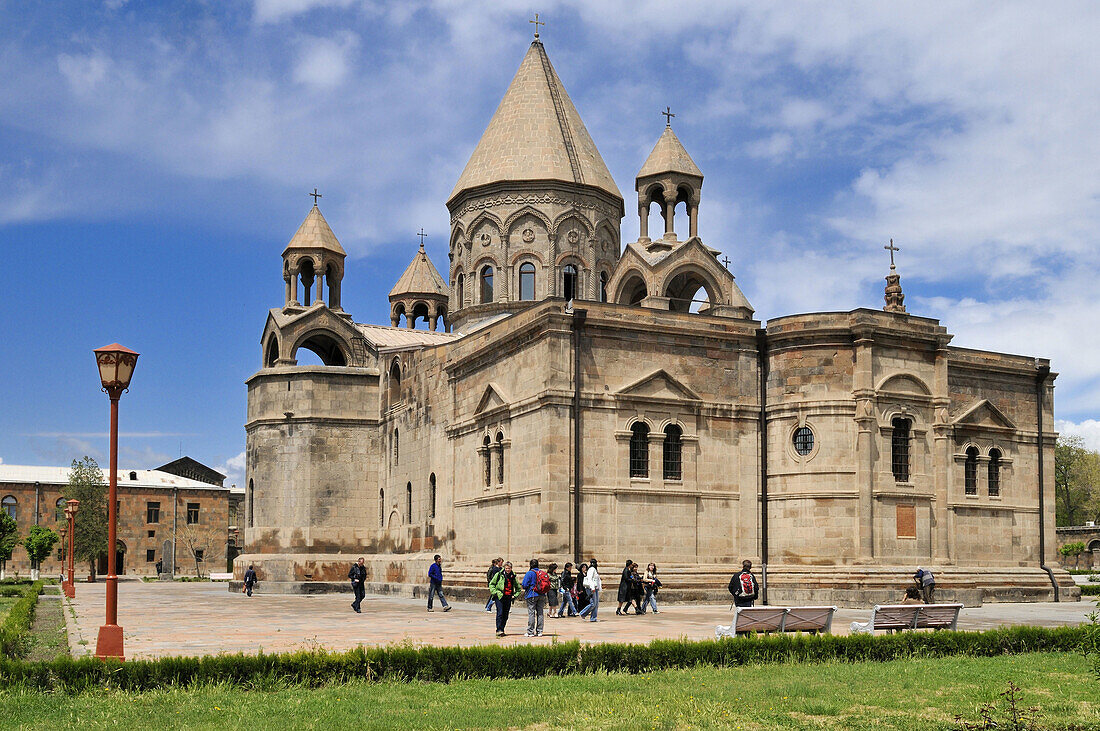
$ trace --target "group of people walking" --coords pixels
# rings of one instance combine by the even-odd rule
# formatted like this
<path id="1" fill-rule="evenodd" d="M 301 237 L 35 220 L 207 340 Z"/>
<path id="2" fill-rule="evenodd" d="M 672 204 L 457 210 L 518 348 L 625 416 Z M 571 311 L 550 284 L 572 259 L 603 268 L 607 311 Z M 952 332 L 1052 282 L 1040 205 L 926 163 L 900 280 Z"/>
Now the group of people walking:
<path id="1" fill-rule="evenodd" d="M 576 617 L 586 618 L 593 622 L 598 621 L 599 594 L 602 589 L 602 582 L 598 572 L 598 561 L 594 559 L 577 567 L 577 574 L 573 573 L 574 564 L 568 561 L 560 574 L 557 563 L 551 563 L 543 570 L 538 559 L 530 559 L 528 571 L 519 580 L 511 562 L 496 557 L 486 573 L 489 597 L 485 607 L 486 613 L 496 611 L 496 636 L 506 636 L 506 627 L 513 601 L 522 593 L 527 607 L 528 621 L 525 636 L 538 637 L 543 635 L 545 618 Z"/>
<path id="2" fill-rule="evenodd" d="M 645 614 L 650 607 L 653 613 L 659 613 L 657 602 L 657 594 L 661 586 L 661 582 L 657 575 L 657 567 L 653 562 L 649 563 L 644 572 L 640 572 L 640 565 L 632 560 L 627 560 L 621 576 L 617 594 L 618 606 L 616 610 L 616 615 L 626 615 L 633 605 L 635 615 Z"/>

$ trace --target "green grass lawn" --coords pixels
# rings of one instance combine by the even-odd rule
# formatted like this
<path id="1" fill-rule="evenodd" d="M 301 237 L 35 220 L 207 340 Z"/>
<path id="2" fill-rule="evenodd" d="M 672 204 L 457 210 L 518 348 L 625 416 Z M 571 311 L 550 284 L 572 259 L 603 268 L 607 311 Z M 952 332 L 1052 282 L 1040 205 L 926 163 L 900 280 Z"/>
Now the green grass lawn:
<path id="1" fill-rule="evenodd" d="M 468 680 L 446 684 L 382 682 L 359 682 L 316 689 L 288 688 L 246 691 L 226 686 L 129 694 L 104 690 L 75 696 L 0 690 L 0 711 L 6 728 L 55 728 L 59 726 L 185 728 L 369 728 L 380 729 L 531 728 L 541 729 L 604 728 L 655 729 L 705 728 L 782 729 L 956 729 L 956 713 L 976 722 L 980 705 L 999 700 L 998 694 L 1013 680 L 1022 690 L 1022 706 L 1040 706 L 1042 729 L 1100 729 L 1100 684 L 1083 658 L 1075 654 L 1038 653 L 991 658 L 960 657 L 883 663 L 774 665 L 665 671 L 642 675 L 583 675 L 522 680 Z"/>

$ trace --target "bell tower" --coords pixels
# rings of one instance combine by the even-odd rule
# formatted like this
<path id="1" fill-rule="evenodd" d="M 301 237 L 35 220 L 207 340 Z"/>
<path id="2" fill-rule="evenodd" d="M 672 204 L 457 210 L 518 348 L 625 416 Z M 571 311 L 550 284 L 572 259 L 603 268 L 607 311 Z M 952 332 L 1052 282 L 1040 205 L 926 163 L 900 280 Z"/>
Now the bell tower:
<path id="1" fill-rule="evenodd" d="M 325 304 L 324 287 L 328 285 L 328 308 L 343 315 L 340 300 L 340 288 L 344 270 L 345 252 L 320 211 L 316 202 L 282 253 L 285 296 L 284 312 L 290 313 Z"/>
<path id="2" fill-rule="evenodd" d="M 638 211 L 640 223 L 639 243 L 650 251 L 669 250 L 679 243 L 675 227 L 675 210 L 678 204 L 685 203 L 688 219 L 688 239 L 698 237 L 698 212 L 703 175 L 671 128 L 671 119 L 674 115 L 666 107 L 666 126 L 655 146 L 636 177 L 636 189 L 638 193 Z M 664 220 L 664 231 L 662 236 L 652 239 L 648 230 L 648 221 L 650 209 L 653 204 L 657 204 Z"/>

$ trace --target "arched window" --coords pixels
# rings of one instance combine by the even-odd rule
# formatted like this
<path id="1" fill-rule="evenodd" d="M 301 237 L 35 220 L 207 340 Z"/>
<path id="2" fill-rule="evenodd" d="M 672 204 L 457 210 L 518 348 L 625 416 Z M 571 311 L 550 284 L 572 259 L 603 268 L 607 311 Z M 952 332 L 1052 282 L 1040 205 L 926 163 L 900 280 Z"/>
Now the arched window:
<path id="1" fill-rule="evenodd" d="M 129 474 L 129 478 L 131 481 L 135 481 L 138 479 L 137 476 L 137 472 L 132 470 Z"/>
<path id="2" fill-rule="evenodd" d="M 406 523 L 413 523 L 413 499 L 411 482 L 408 482 L 406 489 Z"/>
<path id="3" fill-rule="evenodd" d="M 979 451 L 976 447 L 971 446 L 966 451 L 966 459 L 964 465 L 964 487 L 966 495 L 977 495 L 977 471 Z"/>
<path id="4" fill-rule="evenodd" d="M 434 473 L 431 473 L 429 480 L 429 518 L 433 520 L 436 516 L 436 477 Z"/>
<path id="5" fill-rule="evenodd" d="M 17 519 L 17 501 L 15 497 L 9 494 L 0 501 L 0 508 L 13 519 Z"/>
<path id="6" fill-rule="evenodd" d="M 254 481 L 250 478 L 248 488 L 247 523 L 249 527 L 254 527 Z"/>
<path id="7" fill-rule="evenodd" d="M 460 273 L 457 279 L 457 309 L 461 309 L 464 305 L 464 275 Z"/>
<path id="8" fill-rule="evenodd" d="M 529 262 L 521 264 L 519 271 L 519 290 L 520 300 L 526 301 L 535 299 L 535 265 Z"/>
<path id="9" fill-rule="evenodd" d="M 496 448 L 498 452 L 497 471 L 497 485 L 504 485 L 505 466 L 504 461 L 503 438 L 502 432 L 498 432 L 496 436 Z"/>
<path id="10" fill-rule="evenodd" d="M 664 430 L 663 455 L 663 479 L 677 481 L 682 479 L 682 431 L 680 427 L 674 424 L 669 424 Z"/>
<path id="11" fill-rule="evenodd" d="M 484 483 L 487 488 L 491 486 L 492 470 L 491 443 L 490 437 L 486 435 L 483 442 L 484 460 Z"/>
<path id="12" fill-rule="evenodd" d="M 608 276 L 606 272 L 601 272 L 599 276 L 600 287 L 599 296 L 599 301 L 605 303 L 608 301 L 607 287 L 608 281 Z"/>
<path id="13" fill-rule="evenodd" d="M 1000 490 L 1000 470 L 1002 453 L 995 448 L 990 450 L 989 454 L 988 475 L 988 492 L 989 496 L 999 496 Z"/>
<path id="14" fill-rule="evenodd" d="M 399 431 L 396 427 L 393 432 L 393 462 L 394 466 L 399 465 Z"/>
<path id="15" fill-rule="evenodd" d="M 562 291 L 563 297 L 567 300 L 575 299 L 577 295 L 577 280 L 578 282 L 577 268 L 572 264 L 568 264 L 563 268 Z"/>
<path id="16" fill-rule="evenodd" d="M 385 528 L 385 501 L 384 488 L 379 490 L 379 509 L 380 527 Z"/>
<path id="17" fill-rule="evenodd" d="M 389 404 L 391 407 L 400 401 L 401 389 L 401 374 L 400 363 L 396 357 L 392 362 L 389 374 L 389 388 L 388 392 Z"/>
<path id="18" fill-rule="evenodd" d="M 55 518 L 58 524 L 64 524 L 68 522 L 64 512 L 66 507 L 67 507 L 65 498 L 62 497 L 57 500 L 55 504 Z"/>
<path id="19" fill-rule="evenodd" d="M 908 482 L 910 477 L 910 443 L 911 423 L 908 419 L 897 417 L 892 420 L 893 431 L 891 447 L 891 458 L 893 475 L 896 482 Z"/>
<path id="20" fill-rule="evenodd" d="M 642 422 L 636 422 L 631 428 L 632 433 L 630 439 L 629 458 L 630 478 L 648 478 L 648 458 L 649 426 Z"/>
<path id="21" fill-rule="evenodd" d="M 493 266 L 487 265 L 481 269 L 480 276 L 480 302 L 484 304 L 493 302 L 494 298 Z"/>

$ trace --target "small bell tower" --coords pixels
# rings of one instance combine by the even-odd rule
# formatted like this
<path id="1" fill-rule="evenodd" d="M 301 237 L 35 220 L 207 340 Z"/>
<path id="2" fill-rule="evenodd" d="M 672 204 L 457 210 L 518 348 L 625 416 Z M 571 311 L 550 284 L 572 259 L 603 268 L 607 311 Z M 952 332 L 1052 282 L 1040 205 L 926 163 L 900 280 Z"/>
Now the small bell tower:
<path id="1" fill-rule="evenodd" d="M 674 225 L 675 207 L 682 202 L 686 204 L 688 219 L 688 239 L 698 236 L 698 210 L 703 180 L 703 175 L 671 128 L 671 118 L 675 116 L 666 106 L 666 127 L 636 178 L 640 227 L 639 243 L 650 251 L 672 249 L 678 242 Z M 648 224 L 650 206 L 655 203 L 659 206 L 665 225 L 663 235 L 657 239 L 651 239 Z"/>
<path id="2" fill-rule="evenodd" d="M 346 254 L 315 202 L 321 196 L 316 190 L 311 195 L 315 196 L 314 205 L 282 253 L 285 288 L 284 312 L 300 311 L 318 305 L 325 305 L 324 286 L 328 286 L 328 308 L 341 314 L 340 294 Z M 299 283 L 302 296 L 299 300 Z"/>

